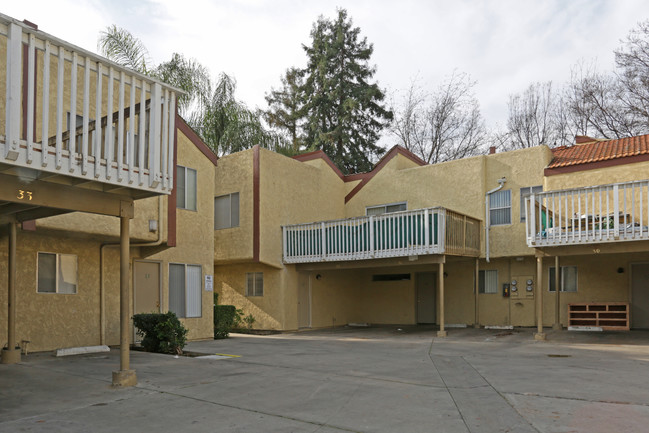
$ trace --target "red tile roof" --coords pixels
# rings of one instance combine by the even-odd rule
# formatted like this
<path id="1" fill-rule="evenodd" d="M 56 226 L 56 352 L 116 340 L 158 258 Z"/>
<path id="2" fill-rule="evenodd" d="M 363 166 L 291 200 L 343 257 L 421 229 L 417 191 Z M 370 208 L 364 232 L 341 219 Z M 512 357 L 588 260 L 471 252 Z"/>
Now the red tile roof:
<path id="1" fill-rule="evenodd" d="M 554 157 L 546 169 L 552 169 L 593 163 L 618 159 L 643 155 L 649 155 L 649 135 L 638 136 L 609 140 L 596 140 L 581 144 L 570 146 L 563 146 L 552 149 Z"/>

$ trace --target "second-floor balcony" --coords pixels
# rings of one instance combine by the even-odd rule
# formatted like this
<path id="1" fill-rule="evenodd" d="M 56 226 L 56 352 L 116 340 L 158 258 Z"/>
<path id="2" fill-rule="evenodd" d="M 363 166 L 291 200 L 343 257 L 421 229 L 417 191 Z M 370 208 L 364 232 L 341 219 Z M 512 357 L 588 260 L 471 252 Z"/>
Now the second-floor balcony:
<path id="1" fill-rule="evenodd" d="M 649 214 L 649 180 L 644 180 L 537 193 L 526 199 L 526 234 L 528 247 L 539 247 L 602 243 L 649 240 L 648 218 Z"/>
<path id="2" fill-rule="evenodd" d="M 177 90 L 150 77 L 137 73 L 4 15 L 0 14 L 0 88 L 5 89 L 5 96 L 0 98 L 0 171 L 9 175 L 107 191 L 118 191 L 135 198 L 157 194 L 169 194 L 173 187 L 174 164 L 175 104 Z"/>
<path id="3" fill-rule="evenodd" d="M 435 207 L 380 215 L 283 226 L 283 263 L 306 263 L 363 260 L 437 254 L 464 255 L 477 257 L 480 253 L 480 221 L 462 214 L 440 207 Z"/>

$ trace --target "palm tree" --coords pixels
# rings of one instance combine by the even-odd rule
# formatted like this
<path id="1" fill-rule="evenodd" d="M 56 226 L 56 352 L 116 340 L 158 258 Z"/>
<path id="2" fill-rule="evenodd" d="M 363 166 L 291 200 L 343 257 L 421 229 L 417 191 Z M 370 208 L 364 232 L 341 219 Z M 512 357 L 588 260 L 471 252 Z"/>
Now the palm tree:
<path id="1" fill-rule="evenodd" d="M 170 61 L 155 65 L 151 62 L 147 49 L 141 41 L 125 29 L 113 25 L 100 32 L 98 46 L 102 55 L 117 63 L 161 80 L 184 91 L 178 98 L 179 113 L 212 149 L 219 156 L 249 148 L 256 144 L 268 148 L 281 151 L 285 146 L 281 137 L 273 132 L 267 130 L 262 122 L 260 112 L 248 109 L 246 105 L 235 98 L 236 82 L 234 78 L 222 73 L 214 86 L 207 68 L 195 60 L 185 58 L 182 54 L 174 53 Z"/>

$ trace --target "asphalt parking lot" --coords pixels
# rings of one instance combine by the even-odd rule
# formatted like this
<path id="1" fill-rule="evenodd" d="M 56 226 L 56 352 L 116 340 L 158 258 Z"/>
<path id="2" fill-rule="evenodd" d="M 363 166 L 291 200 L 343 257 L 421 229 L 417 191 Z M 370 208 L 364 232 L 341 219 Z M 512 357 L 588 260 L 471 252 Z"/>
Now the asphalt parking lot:
<path id="1" fill-rule="evenodd" d="M 48 353 L 29 354 L 19 365 L 0 365 L 0 432 L 384 432 L 649 432 L 649 332 L 599 333 L 548 331 L 548 341 L 534 342 L 531 328 L 511 331 L 451 329 L 447 338 L 436 338 L 435 328 L 386 326 L 373 328 L 342 328 L 263 336 L 233 334 L 231 339 L 189 343 L 187 351 L 216 355 L 213 359 L 132 352 L 132 367 L 137 370 L 138 386 L 126 389 L 111 388 L 111 371 L 118 367 L 119 351 L 57 358 Z"/>

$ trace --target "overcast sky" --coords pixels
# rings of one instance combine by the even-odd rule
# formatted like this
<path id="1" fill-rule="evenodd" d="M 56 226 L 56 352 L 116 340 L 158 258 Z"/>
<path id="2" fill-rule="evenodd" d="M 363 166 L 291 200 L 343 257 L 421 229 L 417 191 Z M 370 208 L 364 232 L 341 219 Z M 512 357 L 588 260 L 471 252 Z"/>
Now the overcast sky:
<path id="1" fill-rule="evenodd" d="M 639 21 L 649 18 L 649 0 L 524 0 L 502 1 L 455 0 L 441 1 L 394 0 L 304 1 L 278 0 L 30 0 L 4 2 L 0 12 L 20 20 L 27 19 L 37 24 L 39 29 L 87 49 L 97 51 L 98 32 L 112 24 L 126 28 L 143 41 L 148 48 L 154 63 L 167 61 L 175 51 L 194 58 L 208 67 L 214 76 L 223 71 L 234 76 L 238 83 L 237 96 L 251 107 L 266 108 L 264 94 L 278 85 L 280 77 L 289 66 L 305 66 L 305 55 L 301 46 L 310 42 L 309 34 L 313 23 L 320 15 L 334 18 L 337 6 L 346 8 L 354 23 L 374 46 L 373 62 L 377 67 L 376 80 L 389 94 L 406 89 L 414 77 L 431 90 L 454 70 L 467 73 L 477 82 L 476 93 L 489 127 L 506 124 L 508 95 L 524 90 L 531 82 L 552 80 L 557 86 L 569 79 L 571 67 L 581 60 L 595 61 L 601 70 L 612 70 L 614 63 L 613 51 Z"/>

